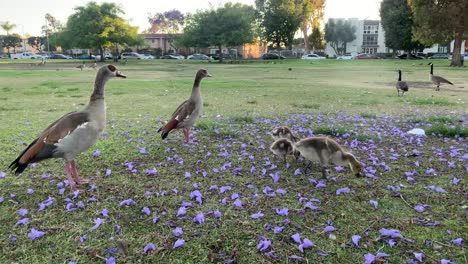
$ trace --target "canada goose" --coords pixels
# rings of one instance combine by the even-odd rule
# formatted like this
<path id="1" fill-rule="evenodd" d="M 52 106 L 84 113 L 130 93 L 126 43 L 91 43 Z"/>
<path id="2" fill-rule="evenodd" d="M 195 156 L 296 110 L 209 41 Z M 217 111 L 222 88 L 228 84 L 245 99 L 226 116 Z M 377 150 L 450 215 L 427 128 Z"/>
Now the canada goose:
<path id="1" fill-rule="evenodd" d="M 175 111 L 172 115 L 170 120 L 162 127 L 157 131 L 158 133 L 162 131 L 161 135 L 163 140 L 167 137 L 170 131 L 174 129 L 178 129 L 182 128 L 183 130 L 185 141 L 187 144 L 189 141 L 189 128 L 193 126 L 196 120 L 202 113 L 203 107 L 203 103 L 200 90 L 200 83 L 203 78 L 208 77 L 212 77 L 206 69 L 201 69 L 197 72 L 193 86 L 192 91 L 190 98 L 182 103 Z"/>
<path id="2" fill-rule="evenodd" d="M 80 65 L 76 66 L 77 69 L 78 67 L 81 71 L 86 67 L 85 62 L 84 62 Z"/>
<path id="3" fill-rule="evenodd" d="M 431 66 L 430 75 L 430 81 L 436 85 L 437 85 L 436 91 L 440 91 L 440 87 L 439 89 L 440 84 L 445 83 L 452 85 L 454 84 L 441 76 L 433 75 L 433 63 L 431 62 L 427 64 Z"/>
<path id="4" fill-rule="evenodd" d="M 108 65 L 101 68 L 97 73 L 95 81 L 94 89 L 87 107 L 82 111 L 69 113 L 63 116 L 51 124 L 27 147 L 20 154 L 9 166 L 17 175 L 25 170 L 29 164 L 51 158 L 64 158 L 66 162 L 65 168 L 71 191 L 76 191 L 76 184 L 81 184 L 89 182 L 79 177 L 75 161 L 76 156 L 90 148 L 96 141 L 105 127 L 106 123 L 106 109 L 104 99 L 104 90 L 106 82 L 113 77 L 119 77 L 126 78 L 114 65 Z"/>
<path id="5" fill-rule="evenodd" d="M 310 161 L 309 165 L 305 168 L 305 173 L 313 161 L 319 161 L 320 163 L 322 174 L 322 178 L 326 180 L 326 171 L 325 166 L 331 163 L 338 165 L 349 165 L 351 169 L 356 176 L 360 176 L 362 170 L 362 166 L 360 162 L 356 159 L 354 155 L 346 151 L 334 140 L 330 138 L 324 137 L 311 137 L 302 139 L 298 142 L 293 145 L 295 150 L 299 151 L 302 156 L 306 159 Z"/>
<path id="6" fill-rule="evenodd" d="M 398 94 L 399 97 L 400 95 L 400 89 L 402 92 L 402 97 L 406 91 L 407 92 L 409 88 L 408 89 L 408 84 L 404 81 L 401 80 L 401 70 L 398 70 L 399 75 L 398 80 L 396 83 L 396 87 Z"/>
<path id="7" fill-rule="evenodd" d="M 288 139 L 293 142 L 298 142 L 300 139 L 294 135 L 290 128 L 287 126 L 280 126 L 280 127 L 273 129 L 270 133 L 274 140 L 277 140 L 281 138 L 285 138 Z"/>
<path id="8" fill-rule="evenodd" d="M 276 157 L 282 158 L 286 164 L 286 156 L 288 155 L 292 155 L 294 150 L 293 145 L 295 143 L 291 142 L 288 138 L 280 138 L 275 141 L 274 141 L 270 147 L 270 149 Z"/>

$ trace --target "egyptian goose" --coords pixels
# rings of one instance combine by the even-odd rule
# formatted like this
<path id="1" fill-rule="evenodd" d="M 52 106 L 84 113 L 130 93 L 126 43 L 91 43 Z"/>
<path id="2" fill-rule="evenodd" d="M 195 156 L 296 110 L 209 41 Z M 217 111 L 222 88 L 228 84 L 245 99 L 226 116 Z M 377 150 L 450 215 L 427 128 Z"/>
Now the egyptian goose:
<path id="1" fill-rule="evenodd" d="M 290 128 L 287 126 L 280 126 L 280 127 L 273 129 L 270 133 L 274 140 L 278 140 L 279 139 L 284 138 L 288 139 L 293 142 L 298 142 L 300 139 L 294 135 Z"/>
<path id="2" fill-rule="evenodd" d="M 286 164 L 286 156 L 289 155 L 293 155 L 294 153 L 293 142 L 286 138 L 280 138 L 275 141 L 274 141 L 270 147 L 270 149 L 276 157 L 282 158 Z"/>
<path id="3" fill-rule="evenodd" d="M 86 66 L 84 62 L 80 65 L 76 66 L 76 68 L 78 68 L 82 71 Z"/>
<path id="4" fill-rule="evenodd" d="M 431 62 L 427 64 L 431 66 L 430 74 L 429 77 L 430 77 L 430 81 L 436 85 L 437 85 L 436 90 L 436 91 L 440 91 L 440 87 L 439 89 L 440 84 L 445 83 L 452 85 L 454 84 L 441 76 L 433 75 L 433 63 Z"/>
<path id="5" fill-rule="evenodd" d="M 305 171 L 306 173 L 311 165 L 312 161 L 319 161 L 321 166 L 322 176 L 323 179 L 326 179 L 326 171 L 325 166 L 331 163 L 338 165 L 349 165 L 351 169 L 356 176 L 360 176 L 362 169 L 362 164 L 358 161 L 354 155 L 344 150 L 337 142 L 332 139 L 324 137 L 310 137 L 302 139 L 298 142 L 293 145 L 294 149 L 300 152 L 303 157 L 308 160 L 311 161 L 306 168 Z"/>
<path id="6" fill-rule="evenodd" d="M 398 80 L 396 83 L 396 87 L 398 94 L 399 97 L 400 95 L 400 89 L 402 92 L 402 96 L 405 95 L 403 94 L 409 90 L 408 84 L 404 81 L 401 80 L 401 75 L 402 77 L 401 70 L 398 70 L 399 75 Z"/>
<path id="7" fill-rule="evenodd" d="M 101 68 L 97 73 L 93 92 L 88 105 L 83 111 L 68 113 L 51 124 L 25 149 L 21 153 L 9 166 L 16 174 L 20 174 L 27 168 L 28 164 L 51 158 L 64 158 L 66 161 L 65 169 L 71 191 L 76 191 L 76 184 L 83 184 L 90 181 L 79 177 L 75 161 L 76 156 L 90 148 L 96 141 L 106 125 L 106 108 L 104 98 L 104 90 L 106 82 L 113 77 L 119 77 L 126 78 L 114 65 L 108 65 Z"/>
<path id="8" fill-rule="evenodd" d="M 162 139 L 165 139 L 172 130 L 182 128 L 183 130 L 185 141 L 187 144 L 189 141 L 189 128 L 193 126 L 196 120 L 202 113 L 203 103 L 200 90 L 200 84 L 201 80 L 205 77 L 213 77 L 204 69 L 200 69 L 197 73 L 195 79 L 190 98 L 182 103 L 175 111 L 172 115 L 170 120 L 162 127 L 156 132 L 161 132 Z"/>

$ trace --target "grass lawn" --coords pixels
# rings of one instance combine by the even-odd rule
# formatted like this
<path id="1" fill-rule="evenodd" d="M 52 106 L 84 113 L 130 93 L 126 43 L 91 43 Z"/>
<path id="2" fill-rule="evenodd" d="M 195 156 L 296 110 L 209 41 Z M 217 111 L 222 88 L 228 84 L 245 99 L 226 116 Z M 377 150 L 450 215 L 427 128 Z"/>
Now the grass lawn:
<path id="1" fill-rule="evenodd" d="M 262 61 L 239 64 L 227 64 L 152 60 L 115 64 L 129 78 L 109 80 L 106 90 L 108 124 L 101 140 L 76 160 L 81 176 L 93 179 L 78 196 L 71 193 L 65 183 L 64 160 L 50 160 L 35 164 L 18 177 L 8 171 L 8 164 L 50 123 L 69 111 L 82 110 L 91 92 L 96 71 L 89 68 L 81 71 L 75 67 L 81 62 L 51 62 L 42 67 L 31 65 L 27 61 L 13 63 L 2 60 L 0 66 L 0 263 L 102 263 L 113 258 L 119 263 L 221 263 L 233 261 L 239 263 L 360 263 L 375 256 L 375 262 L 404 263 L 421 258 L 424 263 L 438 263 L 443 259 L 467 264 L 466 240 L 467 236 L 468 112 L 468 71 L 463 68 L 448 68 L 449 61 L 435 61 L 434 73 L 453 81 L 453 86 L 443 85 L 438 93 L 429 81 L 427 61 L 382 60 L 368 61 Z M 329 181 L 321 183 L 318 165 L 309 176 L 302 173 L 306 162 L 289 157 L 288 164 L 275 160 L 268 148 L 272 141 L 268 131 L 286 123 L 301 137 L 323 134 L 332 137 L 353 153 L 365 166 L 365 177 L 357 178 L 346 168 L 329 166 Z M 156 132 L 179 104 L 189 96 L 196 70 L 204 67 L 214 76 L 201 81 L 205 112 L 192 131 L 193 142 L 184 145 L 182 132 L 171 133 L 164 142 Z M 399 98 L 394 86 L 399 68 L 403 71 L 403 79 L 409 82 L 410 92 Z M 405 133 L 412 128 L 423 128 L 428 136 L 419 137 Z M 28 235 L 33 228 L 47 233 L 32 241 Z M 155 250 L 143 251 L 152 242 Z M 174 249 L 183 239 L 186 244 Z"/>

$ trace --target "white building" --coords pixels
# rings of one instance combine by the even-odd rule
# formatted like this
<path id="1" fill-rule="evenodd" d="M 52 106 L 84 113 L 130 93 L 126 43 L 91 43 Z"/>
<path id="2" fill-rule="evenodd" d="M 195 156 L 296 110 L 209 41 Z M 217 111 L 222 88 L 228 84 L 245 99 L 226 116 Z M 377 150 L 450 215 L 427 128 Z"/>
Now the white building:
<path id="1" fill-rule="evenodd" d="M 346 19 L 351 25 L 355 27 L 355 33 L 356 39 L 351 42 L 348 42 L 346 46 L 346 52 L 354 54 L 357 53 L 366 53 L 370 54 L 383 53 L 387 53 L 388 49 L 386 48 L 385 43 L 384 31 L 381 24 L 379 20 L 359 20 L 356 18 Z M 327 41 L 325 49 L 325 53 L 330 57 L 337 56 L 335 51 Z M 334 19 L 335 21 L 341 19 Z"/>
<path id="2" fill-rule="evenodd" d="M 454 48 L 454 39 L 450 44 L 450 51 L 447 44 L 443 45 L 444 44 L 435 44 L 431 47 L 429 48 L 425 48 L 423 51 L 424 54 L 446 53 L 452 53 Z M 461 48 L 461 54 L 468 54 L 468 41 L 462 41 Z"/>

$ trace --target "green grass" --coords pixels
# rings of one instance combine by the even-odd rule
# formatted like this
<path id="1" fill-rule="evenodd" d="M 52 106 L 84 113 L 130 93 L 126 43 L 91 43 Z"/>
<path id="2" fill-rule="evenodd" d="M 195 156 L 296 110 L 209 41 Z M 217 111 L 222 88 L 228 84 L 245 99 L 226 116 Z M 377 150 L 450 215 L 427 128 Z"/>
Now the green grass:
<path id="1" fill-rule="evenodd" d="M 466 126 L 458 119 L 466 120 L 468 95 L 462 87 L 468 87 L 465 70 L 446 67 L 447 62 L 435 61 L 438 73 L 454 82 L 454 86 L 436 92 L 427 80 L 428 66 L 400 60 L 352 61 L 327 60 L 313 63 L 297 60 L 274 62 L 255 61 L 242 64 L 162 61 L 130 61 L 125 65 L 115 64 L 129 78 L 110 80 L 106 88 L 107 120 L 106 134 L 95 145 L 78 157 L 77 162 L 82 178 L 91 178 L 96 190 L 83 192 L 75 200 L 67 188 L 62 196 L 57 185 L 65 180 L 63 160 L 47 160 L 27 169 L 21 176 L 14 176 L 6 167 L 46 126 L 66 113 L 83 109 L 91 92 L 96 70 L 75 68 L 81 61 L 48 62 L 45 67 L 31 67 L 25 62 L 0 61 L 0 170 L 7 173 L 0 181 L 0 196 L 5 198 L 0 205 L 0 263 L 105 263 L 101 258 L 116 256 L 118 263 L 224 263 L 230 258 L 239 263 L 288 263 L 287 256 L 301 255 L 311 263 L 362 263 L 366 253 L 386 252 L 388 263 L 405 263 L 416 252 L 424 252 L 426 263 L 438 263 L 444 258 L 461 263 L 466 262 L 466 248 L 452 245 L 450 240 L 461 237 L 466 240 L 465 192 L 466 186 L 466 165 L 460 157 L 466 152 Z M 289 168 L 275 161 L 268 149 L 272 141 L 268 131 L 285 124 L 296 130 L 298 137 L 308 136 L 310 132 L 333 137 L 368 167 L 375 169 L 375 178 L 355 178 L 348 169 L 337 173 L 334 166 L 329 166 L 330 174 L 337 181 L 328 181 L 326 188 L 316 188 L 311 179 L 320 179 L 320 170 L 315 164 L 310 175 L 294 175 L 296 169 L 303 170 L 305 162 L 288 156 Z M 205 68 L 215 77 L 204 79 L 201 84 L 205 105 L 203 116 L 190 131 L 194 142 L 184 145 L 182 132 L 171 133 L 164 142 L 156 132 L 182 101 L 188 98 L 195 74 L 198 68 Z M 395 228 L 415 243 L 408 243 L 399 239 L 393 248 L 378 238 L 380 228 Z M 394 87 L 396 68 L 404 71 L 406 80 L 419 84 L 402 97 L 397 97 Z M 271 259 L 258 252 L 259 234 L 272 241 L 271 247 L 280 258 Z M 318 245 L 301 253 L 290 237 L 297 233 Z M 419 139 L 404 135 L 405 131 L 423 124 L 428 136 Z M 172 246 L 177 239 L 172 232 L 176 225 L 182 228 L 185 247 L 173 250 Z M 318 212 L 305 209 L 299 197 L 320 199 Z M 28 209 L 29 225 L 14 226 L 22 217 L 17 213 L 20 208 Z M 44 237 L 31 241 L 27 236 L 32 227 L 47 232 Z M 177 212 L 183 202 L 192 202 L 193 207 L 187 208 L 187 218 L 177 218 Z M 274 190 L 284 189 L 288 192 L 271 197 L 263 193 L 267 185 Z M 206 213 L 204 225 L 192 223 L 192 217 L 201 212 Z M 202 205 L 189 196 L 196 188 L 204 195 Z M 50 196 L 55 198 L 54 203 L 41 212 L 37 208 Z M 417 223 L 414 218 L 441 223 L 434 228 Z M 69 212 L 64 210 L 69 202 L 76 206 L 80 201 L 86 206 Z M 233 193 L 239 194 L 244 209 L 235 209 Z M 362 235 L 359 249 L 351 245 L 352 235 Z M 288 217 L 276 215 L 275 208 L 289 207 Z M 424 213 L 418 213 L 412 208 L 419 204 L 431 205 Z M 156 250 L 144 255 L 143 248 L 150 243 L 155 243 Z M 322 231 L 330 222 L 337 229 L 331 235 Z M 131 197 L 136 203 L 131 206 L 119 206 L 120 202 Z M 401 187 L 399 197 L 387 189 L 389 185 Z M 103 218 L 105 222 L 93 232 L 94 219 Z M 351 193 L 336 195 L 336 189 L 350 187 Z M 442 187 L 447 193 L 438 193 L 429 189 L 432 185 Z M 277 234 L 267 228 L 284 226 L 284 231 Z M 269 174 L 279 173 L 281 179 L 275 184 Z M 249 216 L 260 211 L 266 215 L 254 220 Z M 232 190 L 219 194 L 220 186 L 231 186 Z M 218 209 L 223 215 L 218 220 L 210 213 Z M 150 208 L 151 216 L 141 213 L 144 206 Z M 157 169 L 156 175 L 147 175 L 146 169 Z M 368 200 L 377 200 L 379 204 L 375 210 Z M 462 181 L 457 185 L 450 184 L 454 176 Z M 418 172 L 411 181 L 405 173 Z M 109 210 L 109 218 L 100 214 L 103 209 Z M 96 150 L 102 151 L 98 158 L 91 154 Z M 432 167 L 437 175 L 425 174 Z M 456 134 L 465 138 L 445 139 Z M 317 252 L 326 252 L 330 256 L 320 257 Z M 150 154 L 139 154 L 143 146 Z M 159 222 L 152 223 L 155 216 L 160 217 Z M 135 171 L 127 169 L 130 161 Z M 84 234 L 88 240 L 79 242 Z M 106 169 L 113 171 L 106 177 Z M 81 189 L 90 190 L 89 184 Z"/>

